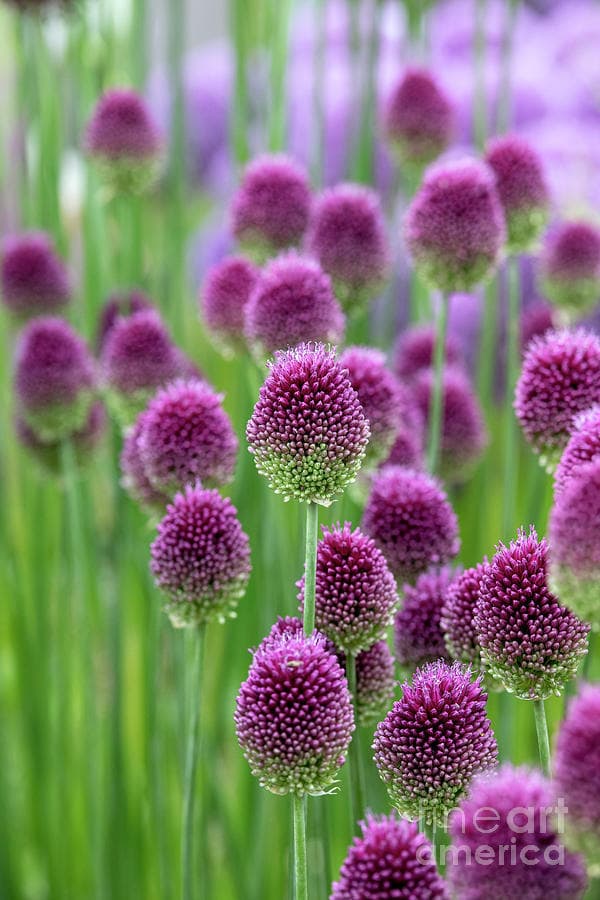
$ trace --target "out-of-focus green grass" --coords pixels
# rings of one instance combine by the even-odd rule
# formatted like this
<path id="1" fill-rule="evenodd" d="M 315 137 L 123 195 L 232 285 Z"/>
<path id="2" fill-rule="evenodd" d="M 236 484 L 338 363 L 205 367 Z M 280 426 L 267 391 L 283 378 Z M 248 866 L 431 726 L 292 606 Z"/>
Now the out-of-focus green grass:
<path id="1" fill-rule="evenodd" d="M 118 457 L 119 437 L 114 426 L 90 466 L 79 475 L 67 467 L 62 476 L 48 478 L 14 441 L 10 370 L 15 333 L 4 316 L 0 360 L 0 532 L 2 559 L 0 572 L 0 896 L 5 900 L 172 900 L 179 896 L 179 836 L 187 703 L 194 700 L 193 687 L 186 684 L 191 649 L 185 635 L 170 628 L 147 568 L 154 527 L 119 487 Z M 159 305 L 174 334 L 220 392 L 241 440 L 237 475 L 230 492 L 252 544 L 253 576 L 236 620 L 208 628 L 201 719 L 202 763 L 198 778 L 202 825 L 194 844 L 198 897 L 216 900 L 281 900 L 291 883 L 289 860 L 291 813 L 289 801 L 263 792 L 251 776 L 236 742 L 233 723 L 234 698 L 250 662 L 248 649 L 258 643 L 278 616 L 297 612 L 296 587 L 303 560 L 303 511 L 271 494 L 256 472 L 243 440 L 260 377 L 250 360 L 222 361 L 202 331 L 189 285 L 182 295 L 183 252 L 168 237 L 173 218 L 168 190 L 142 203 L 141 272 L 133 267 L 131 219 L 113 202 L 107 202 L 91 174 L 80 220 L 59 222 L 56 201 L 56 167 L 64 136 L 59 126 L 80 129 L 101 87 L 123 71 L 119 45 L 103 34 L 93 41 L 94 55 L 85 57 L 89 36 L 75 23 L 66 60 L 58 64 L 45 57 L 35 59 L 31 83 L 19 85 L 18 101 L 45 106 L 40 135 L 47 152 L 27 186 L 24 224 L 50 228 L 81 273 L 71 317 L 91 342 L 100 301 L 116 287 L 140 282 Z M 488 409 L 492 438 L 486 458 L 469 484 L 453 495 L 464 539 L 460 560 L 467 565 L 490 553 L 502 533 L 501 416 Z M 342 769 L 338 793 L 309 803 L 309 867 L 313 897 L 325 897 L 351 837 L 350 794 Z M 533 522 L 544 532 L 550 495 L 549 480 L 522 447 L 516 526 Z M 537 761 L 532 710 L 524 703 L 510 699 L 512 746 L 501 744 L 502 755 L 517 761 Z M 366 762 L 369 807 L 388 810 L 386 794 L 369 759 L 370 732 L 359 735 Z M 320 514 L 324 524 L 348 517 L 357 525 L 361 509 L 348 497 Z M 203 200 L 187 198 L 181 227 L 188 236 L 203 213 Z M 548 703 L 552 731 L 564 701 Z M 497 722 L 500 702 L 491 696 L 490 711 Z M 325 846 L 313 838 L 317 828 L 328 835 Z M 4 160 L 5 190 L 11 166 Z M 14 21 L 4 10 L 1 22 Z"/>

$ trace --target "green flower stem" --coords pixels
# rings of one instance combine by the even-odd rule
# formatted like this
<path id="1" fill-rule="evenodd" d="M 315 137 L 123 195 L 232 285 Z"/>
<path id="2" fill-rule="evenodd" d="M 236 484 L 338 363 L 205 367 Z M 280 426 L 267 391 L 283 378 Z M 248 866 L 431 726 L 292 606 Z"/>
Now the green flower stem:
<path id="1" fill-rule="evenodd" d="M 508 0 L 505 10 L 506 17 L 502 39 L 500 80 L 499 102 L 498 106 L 496 128 L 499 133 L 505 132 L 510 127 L 511 113 L 511 75 L 515 27 L 517 18 L 518 0 Z"/>
<path id="2" fill-rule="evenodd" d="M 441 862 L 438 858 L 439 849 L 438 844 L 438 834 L 439 828 L 438 824 L 435 820 L 431 823 L 425 823 L 424 830 L 430 842 L 432 849 L 432 858 L 436 866 L 441 870 Z"/>
<path id="3" fill-rule="evenodd" d="M 199 729 L 200 709 L 202 698 L 202 671 L 204 650 L 205 628 L 201 624 L 190 633 L 194 643 L 192 668 L 191 669 L 190 714 L 185 767 L 181 844 L 181 864 L 182 900 L 192 900 L 195 894 L 194 886 L 196 882 L 193 875 L 193 857 L 192 853 L 194 825 L 194 814 L 199 748 Z M 204 841 L 203 834 L 200 841 Z"/>
<path id="4" fill-rule="evenodd" d="M 483 316 L 477 368 L 477 385 L 480 401 L 484 409 L 488 409 L 492 399 L 493 378 L 496 343 L 498 296 L 498 283 L 496 277 L 485 286 L 484 293 L 484 299 Z"/>
<path id="5" fill-rule="evenodd" d="M 293 794 L 294 851 L 295 893 L 296 900 L 308 900 L 307 854 L 306 845 L 306 804 L 304 795 Z"/>
<path id="6" fill-rule="evenodd" d="M 308 636 L 313 632 L 315 625 L 316 566 L 318 531 L 318 503 L 308 502 L 306 512 L 305 572 L 304 611 L 303 617 L 304 633 Z"/>
<path id="7" fill-rule="evenodd" d="M 429 426 L 429 434 L 427 458 L 427 467 L 430 474 L 435 474 L 438 468 L 441 440 L 443 412 L 443 376 L 448 315 L 448 298 L 443 294 L 439 299 L 436 321 L 436 334 L 434 354 L 434 379 L 433 392 L 430 403 Z"/>
<path id="8" fill-rule="evenodd" d="M 354 712 L 354 716 L 356 727 L 349 749 L 349 770 L 352 798 L 352 833 L 364 814 L 365 804 L 365 791 L 364 774 L 358 730 L 357 713 L 357 692 L 356 659 L 354 655 L 348 654 L 346 658 L 346 666 L 349 689 L 351 694 Z"/>
<path id="9" fill-rule="evenodd" d="M 270 152 L 277 152 L 283 150 L 286 140 L 286 73 L 288 42 L 289 24 L 291 9 L 291 0 L 279 0 L 274 9 L 274 33 L 272 37 L 271 74 L 271 96 L 268 143 Z"/>
<path id="10" fill-rule="evenodd" d="M 476 0 L 474 39 L 474 84 L 475 92 L 473 108 L 473 130 L 476 147 L 481 151 L 485 144 L 487 133 L 487 113 L 485 67 L 486 57 L 486 37 L 485 24 L 487 8 L 487 0 Z"/>
<path id="11" fill-rule="evenodd" d="M 518 431 L 513 409 L 513 401 L 515 388 L 518 377 L 520 360 L 519 329 L 520 298 L 519 293 L 518 260 L 515 256 L 507 261 L 508 293 L 507 343 L 504 424 L 504 481 L 503 504 L 503 535 L 506 540 L 511 536 L 514 528 L 518 473 Z"/>
<path id="12" fill-rule="evenodd" d="M 550 751 L 548 729 L 544 700 L 534 700 L 533 705 L 540 760 L 542 770 L 546 777 L 550 777 L 551 773 L 550 760 Z"/>
<path id="13" fill-rule="evenodd" d="M 313 99 L 313 105 L 315 124 L 315 131 L 313 153 L 312 178 L 315 186 L 321 186 L 324 180 L 326 136 L 326 99 L 325 64 L 327 17 L 326 0 L 316 0 L 314 10 L 314 25 L 317 35 L 314 64 Z"/>
<path id="14" fill-rule="evenodd" d="M 185 134 L 185 125 L 182 65 L 186 24 L 184 0 L 172 0 L 169 17 L 168 51 L 169 57 L 169 83 L 171 99 L 171 148 L 169 180 L 170 210 L 166 218 L 167 228 L 167 249 L 172 279 L 170 286 L 171 296 L 178 307 L 175 313 L 175 338 L 180 341 L 186 333 L 185 313 L 186 299 L 185 258 L 187 217 Z"/>
<path id="15" fill-rule="evenodd" d="M 235 52 L 235 84 L 231 124 L 232 140 L 236 162 L 241 166 L 245 164 L 249 158 L 250 154 L 248 139 L 248 131 L 247 110 L 248 106 L 247 87 L 247 81 L 248 31 L 246 25 L 247 10 L 244 0 L 234 0 L 231 4 L 231 27 Z"/>
<path id="16" fill-rule="evenodd" d="M 377 64 L 378 64 L 381 27 L 381 4 L 377 1 L 372 8 L 372 12 L 368 40 L 364 82 L 361 101 L 360 128 L 357 138 L 354 168 L 354 177 L 356 181 L 367 184 L 371 183 L 373 176 L 375 123 Z"/>

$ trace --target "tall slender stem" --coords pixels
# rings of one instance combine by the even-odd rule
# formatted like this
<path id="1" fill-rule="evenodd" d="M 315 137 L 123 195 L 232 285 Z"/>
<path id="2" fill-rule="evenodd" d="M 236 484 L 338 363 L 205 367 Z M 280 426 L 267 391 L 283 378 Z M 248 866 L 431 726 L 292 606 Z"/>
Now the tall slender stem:
<path id="1" fill-rule="evenodd" d="M 486 140 L 487 129 L 486 76 L 485 66 L 486 48 L 486 33 L 485 24 L 487 5 L 487 0 L 476 0 L 474 39 L 474 90 L 473 113 L 473 131 L 476 148 L 482 150 Z"/>
<path id="2" fill-rule="evenodd" d="M 551 776 L 550 757 L 550 751 L 548 729 L 544 700 L 535 700 L 533 703 L 536 729 L 540 759 L 542 770 L 547 777 Z"/>
<path id="3" fill-rule="evenodd" d="M 313 632 L 315 625 L 316 566 L 318 531 L 318 504 L 311 502 L 307 503 L 306 518 L 305 571 L 304 606 L 303 622 L 305 635 L 309 635 Z"/>
<path id="4" fill-rule="evenodd" d="M 295 894 L 296 900 L 308 900 L 307 856 L 306 847 L 306 807 L 304 795 L 293 794 L 294 847 Z"/>
<path id="5" fill-rule="evenodd" d="M 284 148 L 286 137 L 286 72 L 289 24 L 291 9 L 291 0 L 280 0 L 273 6 L 274 16 L 274 33 L 271 38 L 272 55 L 271 60 L 271 93 L 269 129 L 269 150 L 274 151 L 280 151 Z"/>
<path id="6" fill-rule="evenodd" d="M 364 774 L 358 734 L 357 711 L 357 690 L 356 657 L 348 653 L 346 657 L 346 667 L 348 682 L 353 704 L 355 721 L 357 725 L 349 749 L 350 777 L 352 797 L 353 831 L 356 827 L 357 823 L 363 816 L 365 805 L 365 795 Z"/>
<path id="7" fill-rule="evenodd" d="M 503 534 L 505 539 L 511 535 L 514 527 L 515 510 L 517 493 L 518 467 L 518 436 L 517 425 L 513 410 L 513 398 L 519 371 L 519 315 L 520 309 L 518 259 L 512 256 L 507 263 L 508 291 L 507 334 L 506 377 L 504 423 L 505 446 L 504 454 Z"/>
<path id="8" fill-rule="evenodd" d="M 327 85 L 325 77 L 325 63 L 327 32 L 327 0 L 316 0 L 314 8 L 314 27 L 316 35 L 313 84 L 313 96 L 312 100 L 315 122 L 315 129 L 312 162 L 312 171 L 313 181 L 316 186 L 322 185 L 325 181 L 326 117 L 326 93 Z"/>
<path id="9" fill-rule="evenodd" d="M 365 71 L 361 102 L 360 127 L 357 137 L 354 167 L 354 174 L 355 180 L 368 184 L 372 181 L 374 157 L 374 115 L 376 104 L 377 80 L 377 69 L 379 57 L 381 3 L 377 0 L 371 3 L 371 15 L 365 64 Z"/>
<path id="10" fill-rule="evenodd" d="M 241 166 L 246 163 L 250 155 L 248 138 L 247 103 L 247 77 L 248 35 L 244 16 L 246 11 L 242 0 L 234 0 L 231 4 L 231 26 L 233 33 L 235 52 L 235 85 L 231 124 L 232 132 L 232 140 L 236 162 Z"/>
<path id="11" fill-rule="evenodd" d="M 170 287 L 172 297 L 177 307 L 175 319 L 175 333 L 179 340 L 185 335 L 186 282 L 185 271 L 186 215 L 185 173 L 186 161 L 186 143 L 183 74 L 183 59 L 186 29 L 185 0 L 171 0 L 169 19 L 168 47 L 169 51 L 169 83 L 171 99 L 171 148 L 169 177 L 170 185 L 170 207 L 167 228 L 167 242 L 172 280 Z"/>
<path id="12" fill-rule="evenodd" d="M 505 9 L 506 18 L 502 40 L 500 81 L 498 90 L 497 113 L 496 127 L 498 132 L 502 133 L 510 127 L 511 113 L 511 74 L 514 39 L 514 34 L 517 17 L 518 0 L 509 0 Z"/>
<path id="13" fill-rule="evenodd" d="M 428 454 L 427 455 L 428 471 L 434 475 L 438 466 L 440 452 L 443 412 L 443 376 L 448 313 L 448 298 L 442 295 L 439 299 L 436 322 L 436 331 L 434 353 L 434 378 L 433 391 L 430 404 Z"/>
<path id="14" fill-rule="evenodd" d="M 194 815 L 198 758 L 200 708 L 202 699 L 202 674 L 204 639 L 204 626 L 199 626 L 190 634 L 194 641 L 192 670 L 191 671 L 191 711 L 187 743 L 184 784 L 181 845 L 181 866 L 182 900 L 192 900 L 195 894 L 194 887 L 192 846 L 193 848 Z"/>

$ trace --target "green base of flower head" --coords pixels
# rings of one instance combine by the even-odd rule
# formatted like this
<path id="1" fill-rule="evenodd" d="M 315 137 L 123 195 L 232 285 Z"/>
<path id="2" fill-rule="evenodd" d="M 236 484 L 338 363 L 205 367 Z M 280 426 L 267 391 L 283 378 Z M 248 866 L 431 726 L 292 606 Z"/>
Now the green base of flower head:
<path id="1" fill-rule="evenodd" d="M 543 294 L 552 304 L 565 313 L 569 322 L 575 322 L 592 312 L 597 305 L 600 298 L 600 281 L 595 278 L 552 278 L 546 277 L 543 282 L 542 288 Z"/>
<path id="2" fill-rule="evenodd" d="M 593 631 L 600 632 L 600 571 L 590 572 L 579 575 L 567 566 L 551 565 L 550 580 L 551 589 L 557 596 L 562 604 L 570 609 L 582 620 L 589 623 Z"/>
<path id="3" fill-rule="evenodd" d="M 580 652 L 564 656 L 559 661 L 553 660 L 547 663 L 542 662 L 539 668 L 533 668 L 532 664 L 528 662 L 528 669 L 523 669 L 514 664 L 491 659 L 484 648 L 482 651 L 482 658 L 487 674 L 501 683 L 506 691 L 523 700 L 545 700 L 552 696 L 561 696 L 566 683 L 576 675 L 580 662 L 586 651 L 584 645 Z"/>
<path id="4" fill-rule="evenodd" d="M 338 278 L 332 277 L 332 283 L 335 296 L 346 315 L 351 318 L 359 315 L 365 311 L 369 303 L 383 291 L 386 283 L 384 279 L 378 279 L 367 283 L 361 282 L 348 282 Z"/>
<path id="5" fill-rule="evenodd" d="M 83 430 L 86 425 L 91 406 L 94 400 L 93 391 L 84 390 L 79 392 L 74 400 L 70 404 L 50 405 L 34 410 L 29 409 L 21 411 L 23 419 L 43 444 L 56 444 L 69 438 L 76 432 Z"/>
<path id="6" fill-rule="evenodd" d="M 480 255 L 476 258 L 467 262 L 462 261 L 456 256 L 445 256 L 436 251 L 426 252 L 421 251 L 415 258 L 415 268 L 418 275 L 431 289 L 440 291 L 445 294 L 457 292 L 468 292 L 476 286 L 489 279 L 495 270 L 497 260 L 490 260 L 489 255 Z"/>
<path id="7" fill-rule="evenodd" d="M 244 595 L 249 578 L 249 573 L 244 573 L 219 590 L 207 596 L 192 598 L 188 592 L 181 591 L 171 596 L 171 600 L 164 608 L 174 628 L 181 628 L 194 627 L 212 622 L 224 623 L 227 619 L 235 618 L 239 599 Z"/>
<path id="8" fill-rule="evenodd" d="M 512 211 L 506 220 L 507 232 L 507 240 L 506 249 L 509 255 L 531 252 L 535 249 L 548 220 L 548 211 L 546 207 L 537 207 L 526 207 Z"/>
<path id="9" fill-rule="evenodd" d="M 410 139 L 393 136 L 390 144 L 394 157 L 411 184 L 418 184 L 421 180 L 424 168 L 438 158 L 446 150 L 447 142 L 433 139 L 422 136 L 416 136 Z"/>
<path id="10" fill-rule="evenodd" d="M 104 398 L 109 411 L 112 417 L 116 420 L 123 431 L 131 427 L 135 422 L 140 413 L 145 410 L 149 402 L 156 392 L 156 389 L 142 389 L 127 394 L 120 392 L 113 388 L 108 388 L 104 393 Z"/>
<path id="11" fill-rule="evenodd" d="M 568 848 L 573 852 L 580 853 L 584 856 L 590 878 L 600 878 L 600 824 L 575 823 L 571 816 L 567 816 L 566 829 L 564 840 Z"/>
<path id="12" fill-rule="evenodd" d="M 255 450 L 253 454 L 258 472 L 267 478 L 269 485 L 274 492 L 283 496 L 285 502 L 292 499 L 302 502 L 312 502 L 328 507 L 338 495 L 343 492 L 347 485 L 354 481 L 361 466 L 364 451 L 360 454 L 352 453 L 349 461 L 338 457 L 328 458 L 329 449 L 325 443 L 314 446 L 305 456 L 295 456 L 290 453 L 260 453 Z"/>
<path id="13" fill-rule="evenodd" d="M 250 755 L 245 753 L 245 757 L 249 764 L 252 775 L 258 779 L 260 786 L 274 794 L 282 796 L 290 793 L 317 796 L 332 792 L 336 789 L 337 777 L 340 767 L 345 761 L 339 757 L 324 764 L 322 757 L 294 761 L 288 759 L 256 762 Z"/>
<path id="14" fill-rule="evenodd" d="M 430 794 L 416 793 L 410 784 L 396 784 L 390 779 L 383 778 L 392 804 L 401 816 L 413 821 L 420 821 L 430 825 L 443 825 L 446 821 L 448 814 L 454 809 L 465 792 L 464 788 L 455 784 L 438 784 L 430 787 Z"/>
<path id="15" fill-rule="evenodd" d="M 553 476 L 563 453 L 564 447 L 564 443 L 560 446 L 554 446 L 546 445 L 536 449 L 538 456 L 538 461 L 546 473 Z"/>
<path id="16" fill-rule="evenodd" d="M 126 158 L 94 157 L 93 160 L 100 180 L 110 191 L 112 195 L 117 196 L 121 195 L 136 196 L 146 193 L 158 182 L 163 168 L 163 158 L 159 156 L 153 156 L 145 159 L 133 158 Z"/>
<path id="17" fill-rule="evenodd" d="M 370 691 L 367 696 L 361 695 L 361 691 L 357 689 L 356 712 L 357 724 L 362 727 L 372 727 L 379 723 L 385 716 L 391 707 L 395 696 L 394 686 L 393 685 L 375 695 Z"/>
<path id="18" fill-rule="evenodd" d="M 294 247 L 294 242 L 287 245 L 279 246 L 268 240 L 262 233 L 249 230 L 239 236 L 240 248 L 243 254 L 258 267 L 262 267 L 271 259 L 281 253 Z"/>

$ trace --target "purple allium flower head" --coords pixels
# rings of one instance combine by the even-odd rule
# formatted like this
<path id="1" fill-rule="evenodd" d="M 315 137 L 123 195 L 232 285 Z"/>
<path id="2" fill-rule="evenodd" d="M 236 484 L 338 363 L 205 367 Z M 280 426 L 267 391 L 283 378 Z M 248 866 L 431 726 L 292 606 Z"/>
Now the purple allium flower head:
<path id="1" fill-rule="evenodd" d="M 429 164 L 445 150 L 453 139 L 455 124 L 455 111 L 450 100 L 434 76 L 427 69 L 412 67 L 406 70 L 395 86 L 386 104 L 383 123 L 386 135 L 402 164 L 412 164 L 420 167 Z"/>
<path id="2" fill-rule="evenodd" d="M 386 640 L 379 640 L 371 647 L 359 653 L 356 658 L 356 710 L 357 724 L 366 727 L 371 726 L 380 721 L 389 709 L 394 697 L 395 689 L 395 674 L 394 659 Z"/>
<path id="3" fill-rule="evenodd" d="M 521 345 L 523 353 L 527 350 L 529 344 L 533 338 L 544 335 L 555 328 L 556 324 L 552 307 L 543 301 L 536 300 L 522 311 L 520 323 Z"/>
<path id="4" fill-rule="evenodd" d="M 354 655 L 371 647 L 374 642 L 384 637 L 398 603 L 396 584 L 383 555 L 372 540 L 358 529 L 353 530 L 348 522 L 342 527 L 322 528 L 323 535 L 317 547 L 315 624 L 341 651 Z M 304 576 L 298 583 L 299 593 L 298 598 L 302 607 L 304 596 Z"/>
<path id="5" fill-rule="evenodd" d="M 487 694 L 482 690 L 480 678 L 472 682 L 470 670 L 457 663 L 450 665 L 443 661 L 437 661 L 417 670 L 410 684 L 403 684 L 403 694 L 376 729 L 373 747 L 375 763 L 386 786 L 392 802 L 401 814 L 411 818 L 423 817 L 427 821 L 440 821 L 456 804 L 476 774 L 490 770 L 497 761 L 497 745 L 486 711 Z"/>
<path id="6" fill-rule="evenodd" d="M 487 443 L 487 436 L 482 412 L 477 397 L 467 376 L 461 369 L 446 367 L 443 372 L 442 390 L 443 406 L 440 457 L 440 476 L 450 482 L 464 481 L 481 455 Z M 421 371 L 414 383 L 414 393 L 416 401 L 422 413 L 424 421 L 428 422 L 430 405 L 434 387 L 434 371 L 430 369 Z"/>
<path id="7" fill-rule="evenodd" d="M 416 269 L 427 284 L 445 293 L 468 291 L 490 276 L 499 260 L 505 237 L 504 216 L 492 173 L 481 162 L 467 159 L 432 166 L 425 175 L 422 185 L 409 208 L 405 224 L 405 238 Z"/>
<path id="8" fill-rule="evenodd" d="M 16 347 L 14 380 L 19 417 L 30 427 L 38 439 L 45 443 L 53 443 L 64 439 L 74 432 L 84 429 L 94 397 L 96 386 L 96 376 L 93 358 L 84 342 L 63 319 L 51 317 L 40 317 L 32 320 L 21 333 Z"/>
<path id="9" fill-rule="evenodd" d="M 342 866 L 339 880 L 333 884 L 330 900 L 391 900 L 395 898 L 406 898 L 412 900 L 448 900 L 449 894 L 444 882 L 437 870 L 429 840 L 418 829 L 417 823 L 398 818 L 393 814 L 379 817 L 368 814 L 366 821 L 361 823 L 362 836 L 355 837 Z"/>
<path id="10" fill-rule="evenodd" d="M 556 787 L 569 809 L 569 824 L 573 826 L 574 842 L 580 845 L 588 857 L 588 862 L 598 865 L 600 861 L 600 684 L 585 684 L 580 687 L 577 696 L 570 700 L 566 716 L 562 723 L 558 734 L 554 759 L 554 775 Z"/>
<path id="11" fill-rule="evenodd" d="M 357 395 L 350 382 L 347 372 L 336 359 L 334 351 L 321 344 L 303 344 L 294 349 L 276 353 L 247 427 L 246 436 L 258 470 L 267 478 L 272 489 L 283 497 L 329 505 L 355 478 L 362 462 L 369 436 L 369 427 Z"/>
<path id="12" fill-rule="evenodd" d="M 582 858 L 565 850 L 552 811 L 557 805 L 556 790 L 536 771 L 504 764 L 492 777 L 480 776 L 473 781 L 469 795 L 450 817 L 449 829 L 452 845 L 448 854 L 447 877 L 454 896 L 470 900 L 510 900 L 516 896 L 526 900 L 578 900 L 583 897 L 588 882 Z"/>
<path id="13" fill-rule="evenodd" d="M 99 99 L 85 131 L 84 148 L 89 156 L 98 161 L 106 178 L 118 191 L 135 193 L 145 189 L 156 178 L 162 147 L 162 137 L 143 98 L 134 89 L 109 89 Z"/>
<path id="14" fill-rule="evenodd" d="M 83 427 L 65 436 L 71 445 L 75 461 L 80 467 L 84 467 L 101 441 L 106 429 L 106 414 L 104 406 L 100 401 L 95 401 L 91 406 L 86 420 Z M 15 422 L 15 429 L 19 442 L 31 452 L 43 469 L 53 474 L 60 474 L 63 468 L 63 440 L 47 442 L 40 439 L 35 430 L 30 427 L 24 419 L 18 416 Z"/>
<path id="15" fill-rule="evenodd" d="M 577 415 L 600 402 L 600 339 L 595 335 L 582 329 L 571 331 L 548 332 L 543 336 L 532 341 L 525 356 L 515 395 L 515 411 L 525 435 L 535 451 L 539 453 L 541 462 L 550 470 L 554 468 L 562 451 L 568 442 Z"/>
<path id="16" fill-rule="evenodd" d="M 141 454 L 140 439 L 149 413 L 145 410 L 140 413 L 135 422 L 127 431 L 124 438 L 120 460 L 123 485 L 135 500 L 151 510 L 165 508 L 170 499 L 169 494 L 156 489 L 146 474 Z"/>
<path id="17" fill-rule="evenodd" d="M 138 312 L 130 316 L 118 319 L 110 330 L 104 343 L 100 362 L 103 378 L 110 393 L 110 399 L 118 418 L 129 424 L 146 405 L 158 387 L 176 378 L 180 373 L 181 357 L 158 313 L 151 309 Z"/>
<path id="18" fill-rule="evenodd" d="M 231 256 L 212 266 L 207 275 L 200 296 L 201 314 L 206 325 L 218 343 L 228 355 L 245 346 L 244 331 L 245 312 L 248 301 L 258 279 L 259 272 L 251 262 L 240 256 Z"/>
<path id="19" fill-rule="evenodd" d="M 406 329 L 399 337 L 394 348 L 393 363 L 394 370 L 398 377 L 405 381 L 412 381 L 422 370 L 431 368 L 434 360 L 435 336 L 435 329 L 430 325 L 417 325 Z M 449 366 L 461 366 L 464 362 L 460 348 L 452 336 L 447 335 L 445 346 L 445 364 Z"/>
<path id="20" fill-rule="evenodd" d="M 99 315 L 96 344 L 100 355 L 108 337 L 117 322 L 122 318 L 127 318 L 139 312 L 153 310 L 153 305 L 149 298 L 140 290 L 132 290 L 128 292 L 118 293 L 110 296 L 102 308 Z"/>
<path id="21" fill-rule="evenodd" d="M 574 318 L 579 318 L 592 310 L 600 299 L 600 228 L 592 223 L 581 221 L 563 222 L 549 231 L 541 257 L 541 273 L 543 294 L 553 303 Z"/>
<path id="22" fill-rule="evenodd" d="M 41 232 L 28 232 L 10 237 L 3 243 L 0 270 L 1 291 L 4 304 L 11 313 L 20 319 L 36 315 L 54 313 L 66 305 L 71 297 L 71 287 L 68 273 L 63 262 L 58 256 L 49 235 Z"/>
<path id="23" fill-rule="evenodd" d="M 397 662 L 406 670 L 411 671 L 424 664 L 441 658 L 449 660 L 441 624 L 442 609 L 447 593 L 451 586 L 455 577 L 449 567 L 444 567 L 438 571 L 423 573 L 417 580 L 414 586 L 406 585 L 403 594 L 403 602 L 394 619 L 394 645 Z"/>
<path id="24" fill-rule="evenodd" d="M 383 215 L 378 197 L 371 189 L 356 184 L 342 184 L 325 191 L 315 200 L 307 242 L 308 249 L 319 261 L 324 270 L 331 276 L 336 294 L 346 312 L 353 312 L 376 294 L 382 287 L 387 277 L 390 263 L 390 252 Z"/>
<path id="25" fill-rule="evenodd" d="M 333 292 L 330 279 L 315 261 L 301 256 L 295 251 L 290 251 L 269 262 L 259 275 L 245 310 L 245 331 L 248 342 L 259 358 L 285 348 L 312 341 L 317 341 L 337 343 L 343 339 L 345 328 L 345 318 Z"/>
<path id="26" fill-rule="evenodd" d="M 396 384 L 397 400 L 400 424 L 393 444 L 385 464 L 402 466 L 414 469 L 422 469 L 424 460 L 424 424 L 422 414 L 418 407 L 412 390 L 410 386 L 397 380 Z"/>
<path id="27" fill-rule="evenodd" d="M 396 466 L 387 466 L 376 475 L 373 481 L 370 495 L 364 511 L 363 526 L 384 554 L 392 571 L 399 582 L 411 582 L 432 565 L 443 565 L 455 556 L 459 549 L 458 524 L 456 516 L 444 492 L 437 481 L 426 474 Z"/>
<path id="28" fill-rule="evenodd" d="M 151 547 L 151 570 L 158 586 L 168 597 L 167 611 L 173 624 L 177 627 L 194 626 L 216 620 L 222 622 L 227 618 L 235 616 L 236 603 L 245 592 L 250 573 L 250 551 L 248 538 L 242 529 L 235 508 L 228 498 L 221 497 L 218 491 L 187 485 L 184 492 L 177 494 L 158 527 L 157 536 Z"/>
<path id="29" fill-rule="evenodd" d="M 178 379 L 158 392 L 150 402 L 139 439 L 139 448 L 145 473 L 156 490 L 170 494 L 198 481 L 207 486 L 221 485 L 231 481 L 234 472 L 238 443 L 230 421 L 222 406 L 222 396 L 217 394 L 205 383 L 196 379 Z"/>
<path id="30" fill-rule="evenodd" d="M 273 637 L 254 654 L 247 680 L 241 685 L 237 699 L 235 718 L 238 740 L 253 773 L 265 788 L 277 794 L 319 794 L 330 786 L 344 760 L 354 728 L 352 705 L 344 672 L 337 658 L 328 650 L 323 635 L 314 634 L 309 637 L 284 633 L 279 638 Z"/>
<path id="31" fill-rule="evenodd" d="M 582 618 L 590 623 L 595 631 L 600 631 L 600 458 L 596 458 L 592 462 L 582 465 L 574 471 L 556 498 L 550 514 L 549 529 L 551 552 L 551 584 L 562 602 Z"/>
<path id="32" fill-rule="evenodd" d="M 311 194 L 306 171 L 290 158 L 283 155 L 263 155 L 252 161 L 247 167 L 243 175 L 241 184 L 232 201 L 232 230 L 242 245 L 260 261 L 280 250 L 300 244 L 308 225 L 311 205 Z"/>
<path id="33" fill-rule="evenodd" d="M 528 536 L 523 530 L 508 547 L 499 544 L 498 551 L 484 573 L 480 584 L 479 597 L 475 612 L 474 625 L 481 649 L 483 668 L 504 685 L 505 689 L 522 699 L 537 700 L 561 693 L 565 683 L 574 675 L 582 657 L 586 652 L 589 627 L 559 603 L 547 584 L 548 545 L 545 539 L 539 541 L 533 526 Z"/>
<path id="34" fill-rule="evenodd" d="M 577 474 L 582 466 L 600 457 L 600 404 L 580 414 L 574 419 L 572 432 L 555 472 L 555 495 L 560 494 L 570 479 Z"/>
<path id="35" fill-rule="evenodd" d="M 512 253 L 526 252 L 535 246 L 546 224 L 549 208 L 549 192 L 545 181 L 541 159 L 533 148 L 522 138 L 512 134 L 495 138 L 490 141 L 486 149 L 486 161 L 494 173 L 498 193 L 504 211 L 507 234 L 507 248 Z"/>
<path id="36" fill-rule="evenodd" d="M 479 600 L 479 591 L 482 579 L 489 565 L 488 559 L 460 573 L 449 585 L 443 601 L 441 615 L 441 625 L 447 651 L 451 658 L 470 665 L 476 670 L 481 669 L 480 648 L 474 625 L 474 618 L 477 604 Z"/>
<path id="37" fill-rule="evenodd" d="M 371 434 L 365 457 L 364 466 L 371 468 L 387 458 L 403 423 L 403 413 L 406 403 L 405 395 L 406 391 L 385 365 L 385 355 L 375 348 L 354 346 L 346 349 L 340 358 L 340 363 L 348 370 L 351 382 L 358 395 L 363 411 L 369 422 Z"/>

